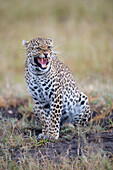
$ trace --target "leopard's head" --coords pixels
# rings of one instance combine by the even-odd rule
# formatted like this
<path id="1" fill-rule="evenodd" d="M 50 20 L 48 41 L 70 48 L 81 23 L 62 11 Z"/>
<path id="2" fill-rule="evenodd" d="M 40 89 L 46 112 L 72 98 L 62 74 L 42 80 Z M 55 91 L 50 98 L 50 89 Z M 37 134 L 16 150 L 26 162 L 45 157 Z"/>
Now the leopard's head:
<path id="1" fill-rule="evenodd" d="M 27 54 L 27 57 L 28 67 L 32 73 L 37 74 L 41 74 L 48 71 L 50 67 L 52 58 L 54 54 L 53 49 L 53 41 L 50 39 L 41 38 L 37 38 L 30 41 L 27 41 L 23 40 L 23 45 L 25 45 Z"/>

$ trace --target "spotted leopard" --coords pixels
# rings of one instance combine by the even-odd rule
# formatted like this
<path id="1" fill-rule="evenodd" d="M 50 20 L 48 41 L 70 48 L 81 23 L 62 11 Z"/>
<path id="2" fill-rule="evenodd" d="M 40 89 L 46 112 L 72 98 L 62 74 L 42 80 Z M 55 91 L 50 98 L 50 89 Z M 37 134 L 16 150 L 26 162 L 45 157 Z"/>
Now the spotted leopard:
<path id="1" fill-rule="evenodd" d="M 43 133 L 39 134 L 38 138 L 51 138 L 58 139 L 59 137 L 59 132 L 60 126 L 64 123 L 72 123 L 73 125 L 84 124 L 88 121 L 89 118 L 91 113 L 90 108 L 88 102 L 88 98 L 84 93 L 80 92 L 79 91 L 77 86 L 73 75 L 69 68 L 63 63 L 59 60 L 56 54 L 53 50 L 53 41 L 50 39 L 41 38 L 37 38 L 30 41 L 27 41 L 23 40 L 23 45 L 25 45 L 26 49 L 27 57 L 25 65 L 25 79 L 27 83 L 29 91 L 33 99 L 33 106 L 35 115 L 40 119 L 42 126 L 42 132 Z"/>

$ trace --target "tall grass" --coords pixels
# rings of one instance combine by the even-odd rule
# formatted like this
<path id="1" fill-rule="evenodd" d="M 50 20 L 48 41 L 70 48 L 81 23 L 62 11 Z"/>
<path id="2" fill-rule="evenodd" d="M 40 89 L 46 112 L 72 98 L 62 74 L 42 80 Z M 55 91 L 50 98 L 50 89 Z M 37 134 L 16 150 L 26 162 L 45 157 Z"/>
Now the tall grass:
<path id="1" fill-rule="evenodd" d="M 58 52 L 59 58 L 67 64 L 72 70 L 76 77 L 82 77 L 83 81 L 87 77 L 92 77 L 96 78 L 101 77 L 104 81 L 109 80 L 113 80 L 113 18 L 113 0 L 99 0 L 101 1 L 95 0 L 96 1 L 90 0 L 61 0 L 63 1 L 57 0 L 47 0 L 33 0 L 35 1 L 30 0 L 26 1 L 18 0 L 11 0 L 7 1 L 0 1 L 0 64 L 0 77 L 1 87 L 11 86 L 17 83 L 24 85 L 24 65 L 26 56 L 25 50 L 21 45 L 22 39 L 29 40 L 36 37 L 51 37 L 54 41 L 54 46 Z"/>

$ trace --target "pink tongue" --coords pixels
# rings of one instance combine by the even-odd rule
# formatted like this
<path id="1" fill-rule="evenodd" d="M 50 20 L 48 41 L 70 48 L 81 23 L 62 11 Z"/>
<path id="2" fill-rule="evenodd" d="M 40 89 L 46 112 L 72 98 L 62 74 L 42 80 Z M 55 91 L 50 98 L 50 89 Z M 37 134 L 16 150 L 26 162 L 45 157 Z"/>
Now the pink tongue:
<path id="1" fill-rule="evenodd" d="M 42 68 L 48 67 L 46 66 L 47 62 L 47 59 L 43 58 L 38 58 L 38 62 L 42 65 Z"/>

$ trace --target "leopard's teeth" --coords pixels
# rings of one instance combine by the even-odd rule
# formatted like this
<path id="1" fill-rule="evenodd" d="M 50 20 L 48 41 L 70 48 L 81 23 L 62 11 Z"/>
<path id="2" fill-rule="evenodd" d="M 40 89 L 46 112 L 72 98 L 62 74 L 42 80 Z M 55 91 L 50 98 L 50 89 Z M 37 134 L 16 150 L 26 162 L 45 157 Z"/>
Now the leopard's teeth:
<path id="1" fill-rule="evenodd" d="M 41 58 L 41 62 L 43 62 L 43 58 Z"/>

